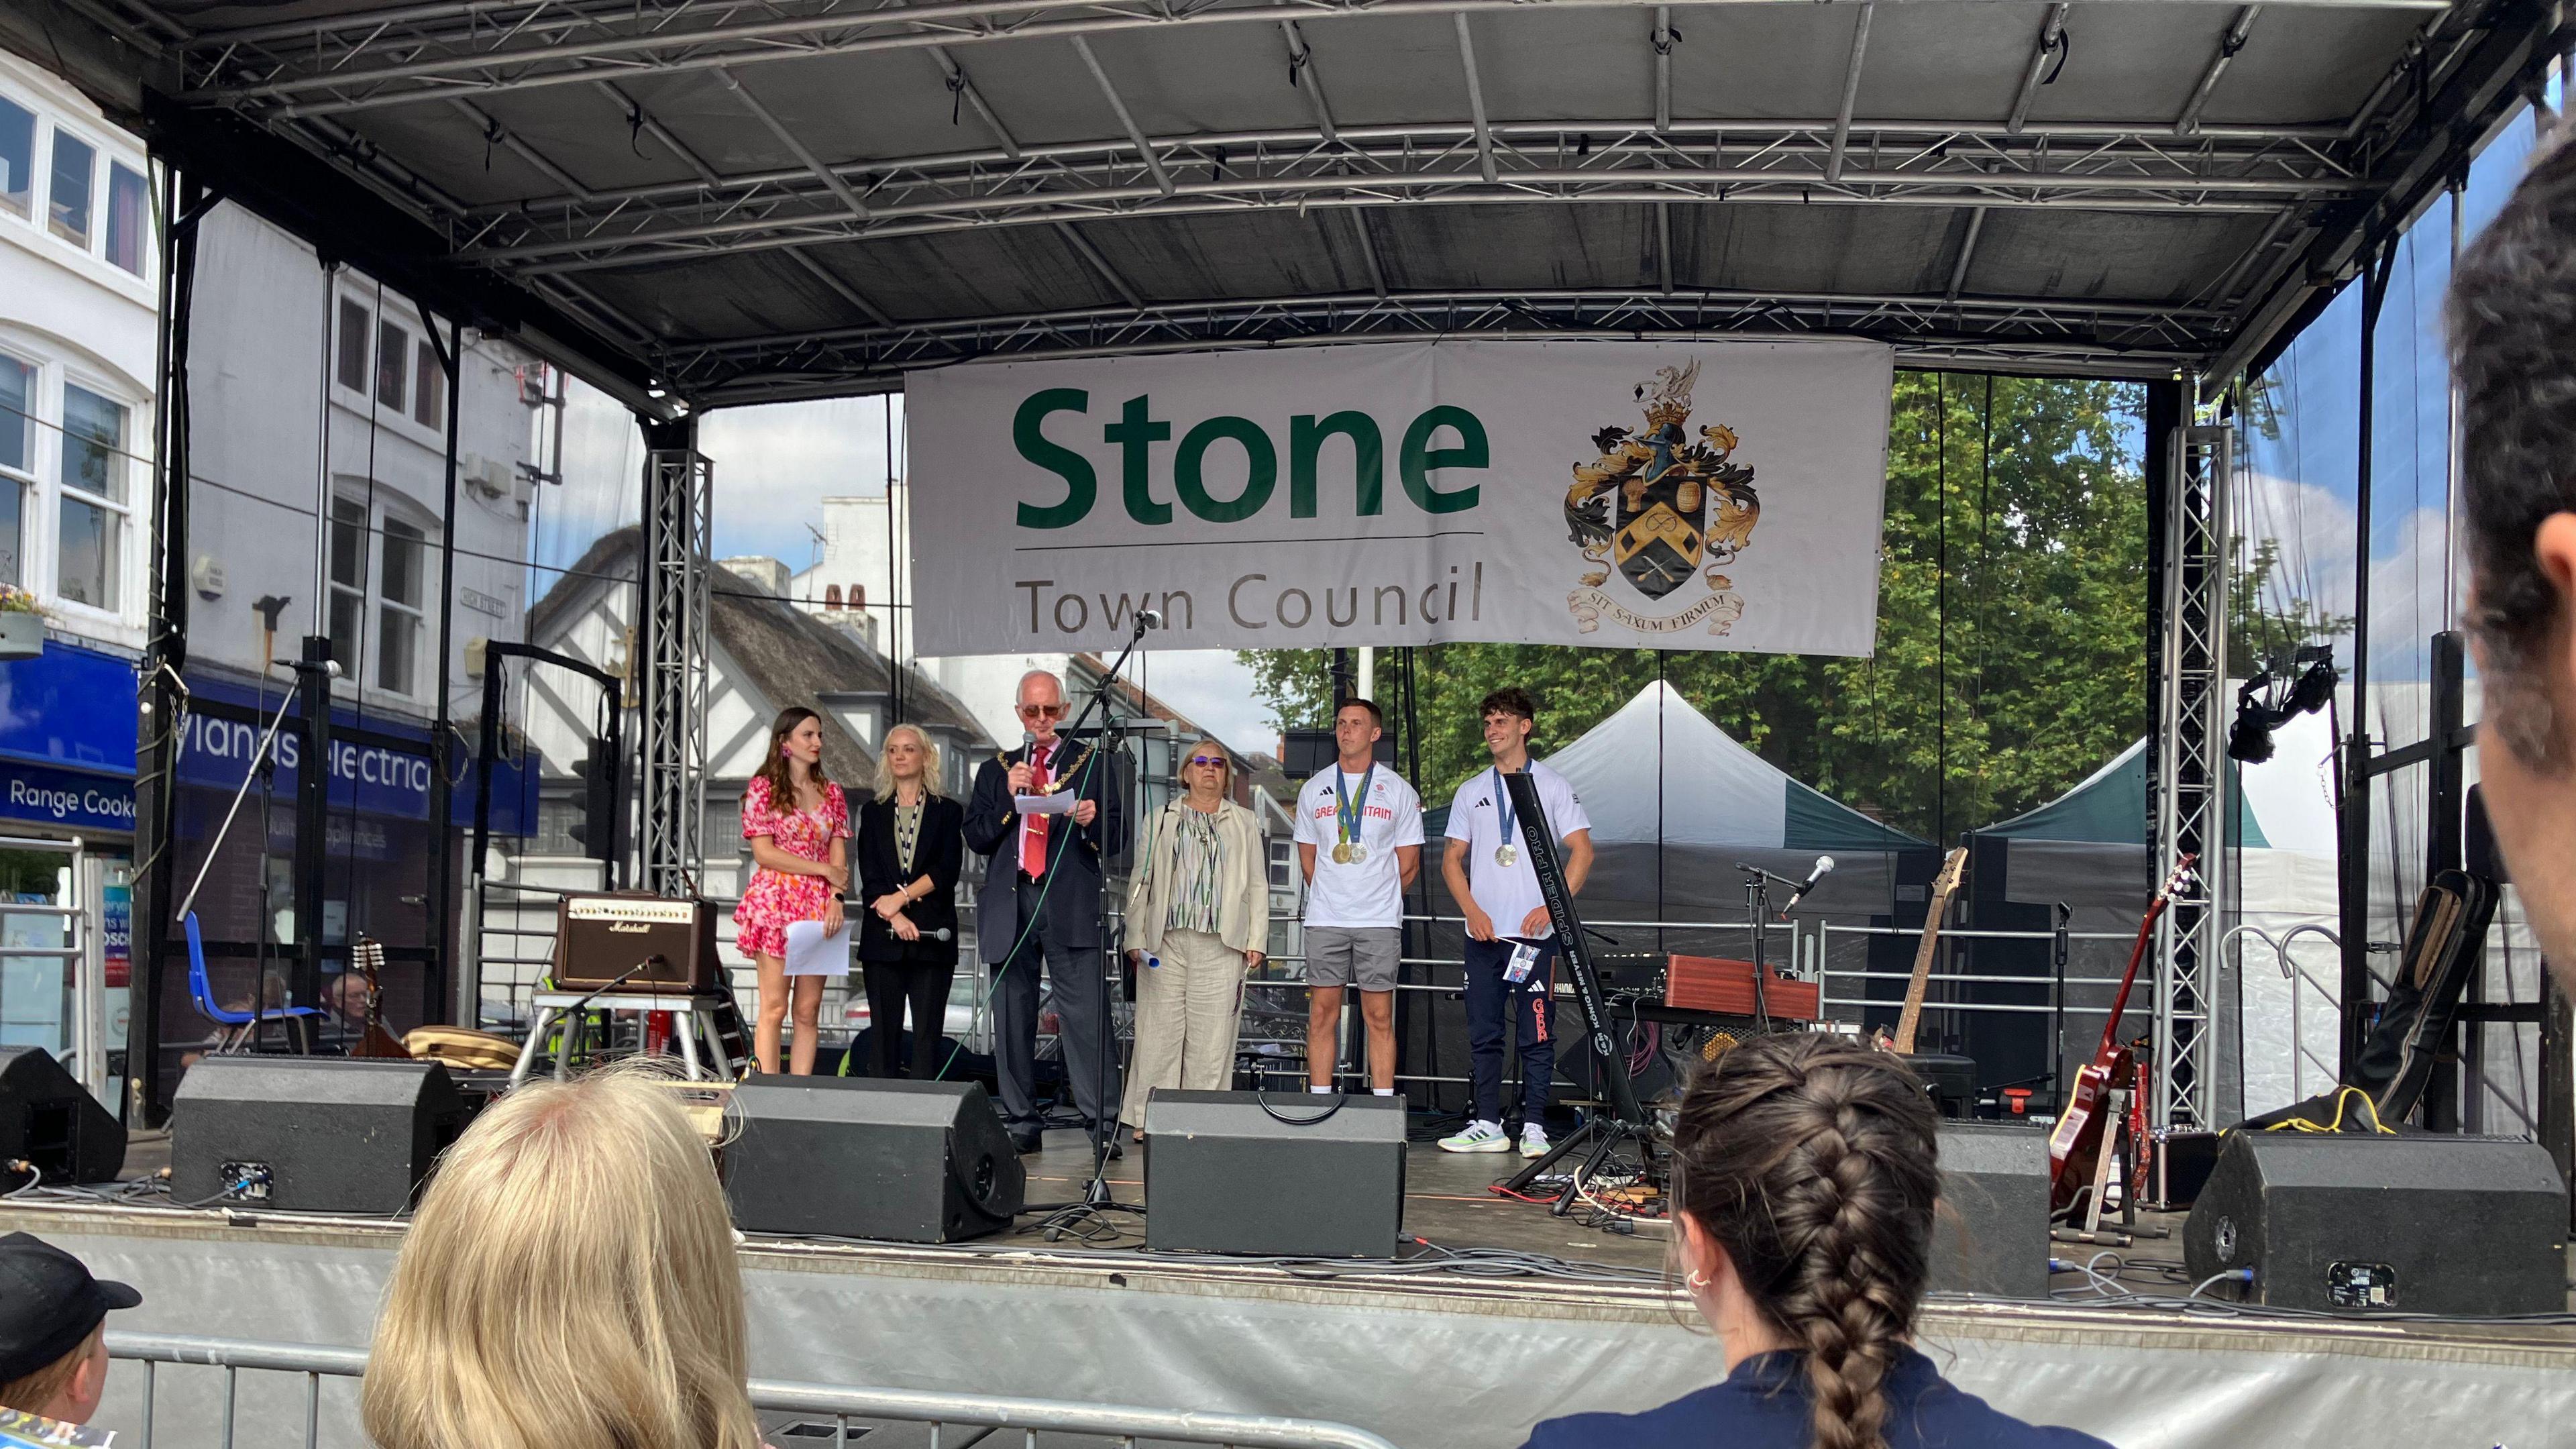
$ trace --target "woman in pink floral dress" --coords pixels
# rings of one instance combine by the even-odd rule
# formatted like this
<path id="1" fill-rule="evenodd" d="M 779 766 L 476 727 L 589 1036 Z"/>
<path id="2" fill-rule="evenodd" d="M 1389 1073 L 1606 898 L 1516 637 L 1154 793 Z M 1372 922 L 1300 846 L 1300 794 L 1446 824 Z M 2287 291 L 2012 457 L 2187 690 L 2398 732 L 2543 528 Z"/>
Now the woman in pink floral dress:
<path id="1" fill-rule="evenodd" d="M 820 920 L 827 935 L 843 927 L 842 893 L 850 882 L 846 845 L 851 833 L 844 794 L 821 770 L 822 733 L 814 710 L 789 707 L 773 721 L 765 764 L 746 786 L 741 808 L 742 830 L 758 866 L 734 914 L 739 948 L 756 959 L 758 971 L 758 1010 L 753 1052 L 760 1072 L 777 1073 L 781 1033 L 792 1003 L 795 1026 L 789 1064 L 793 1074 L 810 1075 L 815 1060 L 824 977 L 786 975 L 786 929 L 791 923 Z"/>

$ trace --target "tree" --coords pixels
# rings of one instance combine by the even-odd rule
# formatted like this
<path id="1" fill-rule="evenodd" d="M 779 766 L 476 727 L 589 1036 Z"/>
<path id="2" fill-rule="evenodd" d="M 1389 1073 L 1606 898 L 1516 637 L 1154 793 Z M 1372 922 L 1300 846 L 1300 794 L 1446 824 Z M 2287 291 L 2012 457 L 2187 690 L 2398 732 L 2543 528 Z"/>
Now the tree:
<path id="1" fill-rule="evenodd" d="M 2144 393 L 2131 383 L 1898 373 L 1892 397 L 1876 652 L 1869 659 L 1677 651 L 1663 655 L 1664 676 L 1695 706 L 1780 770 L 1903 828 L 1938 839 L 2010 817 L 2064 792 L 2148 729 L 2146 492 L 2134 441 Z M 1425 798 L 1437 802 L 1485 761 L 1474 704 L 1485 690 L 1509 681 L 1541 701 L 1540 750 L 1574 739 L 1657 677 L 1656 651 L 1489 644 L 1426 645 L 1416 656 Z M 1324 653 L 1312 650 L 1245 653 L 1283 727 L 1319 727 L 1326 718 Z M 2245 638 L 2334 627 L 2298 599 L 2266 610 L 2261 601 L 2279 550 L 2258 548 L 2237 597 Z"/>

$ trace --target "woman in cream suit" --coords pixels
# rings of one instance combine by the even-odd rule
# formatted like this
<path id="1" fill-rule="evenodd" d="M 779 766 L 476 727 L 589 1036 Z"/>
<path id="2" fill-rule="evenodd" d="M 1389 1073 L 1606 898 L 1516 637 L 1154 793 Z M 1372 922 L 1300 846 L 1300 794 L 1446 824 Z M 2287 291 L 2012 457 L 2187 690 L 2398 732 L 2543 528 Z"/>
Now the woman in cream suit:
<path id="1" fill-rule="evenodd" d="M 1244 977 L 1263 960 L 1269 925 L 1267 863 L 1257 821 L 1250 811 L 1230 799 L 1231 757 L 1218 741 L 1203 738 L 1192 749 L 1180 772 L 1188 792 L 1153 817 L 1125 910 L 1128 966 L 1137 979 L 1134 1051 L 1121 1119 L 1141 1129 L 1147 1096 L 1155 1087 L 1218 1090 L 1230 1085 Z"/>

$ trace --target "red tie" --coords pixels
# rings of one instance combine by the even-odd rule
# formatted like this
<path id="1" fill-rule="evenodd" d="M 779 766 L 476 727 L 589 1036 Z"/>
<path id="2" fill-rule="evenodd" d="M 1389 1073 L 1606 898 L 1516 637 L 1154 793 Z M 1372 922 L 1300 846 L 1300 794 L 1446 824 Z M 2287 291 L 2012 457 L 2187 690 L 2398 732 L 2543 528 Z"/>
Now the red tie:
<path id="1" fill-rule="evenodd" d="M 1020 855 L 1021 870 L 1032 879 L 1041 878 L 1045 869 L 1049 819 L 1043 815 L 1026 815 Z M 1043 793 L 1049 782 L 1047 759 L 1051 751 L 1046 744 L 1037 744 L 1030 751 L 1031 787 L 1033 792 Z"/>

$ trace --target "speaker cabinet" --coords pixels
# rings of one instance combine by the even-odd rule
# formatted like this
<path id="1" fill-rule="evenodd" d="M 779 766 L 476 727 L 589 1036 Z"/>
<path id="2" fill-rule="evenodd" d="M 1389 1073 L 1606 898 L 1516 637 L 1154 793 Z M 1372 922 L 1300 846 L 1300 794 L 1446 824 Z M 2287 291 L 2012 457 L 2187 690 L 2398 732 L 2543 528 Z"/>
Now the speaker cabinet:
<path id="1" fill-rule="evenodd" d="M 2251 1273 L 2211 1284 L 2203 1296 L 2295 1309 L 2358 1311 L 2377 1310 L 2479 1316 L 2565 1311 L 2567 1195 L 2547 1150 L 2515 1139 L 2429 1135 L 2399 1136 L 2231 1132 L 2185 1224 L 2183 1252 L 2194 1283 L 2222 1273 Z"/>
<path id="2" fill-rule="evenodd" d="M 0 1159 L 24 1159 L 34 1164 L 44 1182 L 113 1182 L 122 1166 L 128 1139 L 124 1125 L 93 1098 L 50 1054 L 34 1046 L 0 1047 Z"/>
<path id="3" fill-rule="evenodd" d="M 1148 1249 L 1271 1256 L 1388 1258 L 1399 1244 L 1405 1179 L 1406 1113 L 1402 1097 L 1155 1090 L 1145 1112 Z"/>
<path id="4" fill-rule="evenodd" d="M 461 1134 L 471 1114 L 444 1066 L 432 1062 L 212 1055 L 191 1066 L 172 1099 L 172 1196 L 183 1203 L 255 1205 L 282 1211 L 391 1215 L 406 1211 L 439 1154 Z"/>
<path id="5" fill-rule="evenodd" d="M 725 1189 L 737 1225 L 745 1231 L 790 1235 L 823 1235 L 925 1243 L 967 1240 L 1007 1229 L 1025 1198 L 1025 1170 L 1000 1118 L 981 1083 L 765 1075 L 746 1079 L 731 1093 L 740 1131 L 724 1151 Z"/>
<path id="6" fill-rule="evenodd" d="M 1938 1130 L 1942 1204 L 1935 1217 L 1930 1283 L 1932 1290 L 2035 1299 L 2048 1298 L 2049 1224 L 2049 1170 L 2046 1131 L 2032 1126 L 1945 1121 Z"/>

